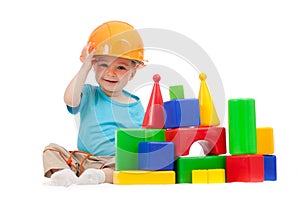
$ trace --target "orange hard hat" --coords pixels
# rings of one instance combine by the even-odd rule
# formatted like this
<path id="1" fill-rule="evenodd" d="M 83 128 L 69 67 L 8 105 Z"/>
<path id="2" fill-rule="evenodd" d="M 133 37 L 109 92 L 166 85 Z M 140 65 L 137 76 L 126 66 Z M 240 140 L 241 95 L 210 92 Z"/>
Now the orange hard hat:
<path id="1" fill-rule="evenodd" d="M 89 54 L 95 48 L 95 55 L 103 55 L 119 57 L 133 60 L 137 61 L 142 65 L 144 65 L 144 46 L 141 37 L 135 28 L 129 24 L 125 22 L 119 21 L 108 21 L 97 27 L 91 34 L 87 42 L 92 44 L 89 49 Z"/>

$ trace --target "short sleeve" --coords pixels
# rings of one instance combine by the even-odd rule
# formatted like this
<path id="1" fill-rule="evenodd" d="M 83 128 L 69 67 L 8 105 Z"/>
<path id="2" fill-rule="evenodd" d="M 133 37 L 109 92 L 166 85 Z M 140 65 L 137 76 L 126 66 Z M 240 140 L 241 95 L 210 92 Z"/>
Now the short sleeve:
<path id="1" fill-rule="evenodd" d="M 85 84 L 82 90 L 81 96 L 81 100 L 79 106 L 75 107 L 72 107 L 68 105 L 66 105 L 67 109 L 69 112 L 70 113 L 75 115 L 76 114 L 81 111 L 83 107 L 84 107 L 86 103 L 88 98 L 90 95 L 92 91 L 92 86 L 89 84 Z"/>

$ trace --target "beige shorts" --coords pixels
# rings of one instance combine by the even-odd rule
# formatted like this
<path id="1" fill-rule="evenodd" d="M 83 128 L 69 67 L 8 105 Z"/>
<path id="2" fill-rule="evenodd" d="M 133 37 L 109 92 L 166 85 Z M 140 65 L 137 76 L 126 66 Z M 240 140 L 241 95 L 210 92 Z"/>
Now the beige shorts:
<path id="1" fill-rule="evenodd" d="M 67 168 L 72 170 L 78 176 L 85 170 L 89 168 L 101 169 L 106 168 L 110 168 L 115 169 L 115 156 L 95 156 L 91 154 L 77 150 L 73 151 L 69 151 L 62 147 L 51 142 L 48 146 L 46 146 L 43 152 L 43 156 L 44 174 L 45 177 L 51 177 L 52 173 L 52 170 L 66 169 Z"/>

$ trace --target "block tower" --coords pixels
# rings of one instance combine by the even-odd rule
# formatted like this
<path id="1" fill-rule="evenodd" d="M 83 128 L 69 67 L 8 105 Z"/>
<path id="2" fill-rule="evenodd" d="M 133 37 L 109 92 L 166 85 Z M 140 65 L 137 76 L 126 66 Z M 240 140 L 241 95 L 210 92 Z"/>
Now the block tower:
<path id="1" fill-rule="evenodd" d="M 203 73 L 199 73 L 200 85 L 198 98 L 185 98 L 183 94 L 174 95 L 174 86 L 170 87 L 170 96 L 180 96 L 184 98 L 173 98 L 169 101 L 164 102 L 164 106 L 166 114 L 166 121 L 165 125 L 166 129 L 166 140 L 175 144 L 175 154 L 176 160 L 175 164 L 176 168 L 176 183 L 200 183 L 225 182 L 225 164 L 226 144 L 226 131 L 224 127 L 217 126 L 220 124 L 219 119 L 212 100 L 206 81 L 207 76 Z"/>
<path id="2" fill-rule="evenodd" d="M 199 76 L 201 82 L 198 98 L 184 98 L 183 85 L 170 86 L 170 100 L 163 102 L 159 82 L 161 78 L 157 73 L 153 77 L 154 84 L 142 125 L 142 128 L 128 129 L 117 129 L 116 134 L 116 166 L 114 174 L 114 184 L 164 184 L 187 183 L 214 183 L 237 182 L 261 182 L 265 180 L 276 180 L 276 157 L 274 153 L 273 128 L 269 127 L 256 127 L 256 121 L 255 100 L 251 98 L 228 100 L 229 154 L 227 153 L 226 136 L 226 128 L 219 126 L 220 122 L 206 82 L 207 75 L 202 72 Z"/>
<path id="3" fill-rule="evenodd" d="M 277 180 L 276 169 L 276 156 L 273 155 L 274 151 L 273 130 L 271 127 L 256 127 L 256 119 L 255 100 L 252 98 L 240 98 L 238 99 L 228 99 L 228 115 L 229 137 L 229 151 L 231 155 L 227 156 L 226 161 L 226 178 L 227 182 L 262 182 L 266 180 Z"/>

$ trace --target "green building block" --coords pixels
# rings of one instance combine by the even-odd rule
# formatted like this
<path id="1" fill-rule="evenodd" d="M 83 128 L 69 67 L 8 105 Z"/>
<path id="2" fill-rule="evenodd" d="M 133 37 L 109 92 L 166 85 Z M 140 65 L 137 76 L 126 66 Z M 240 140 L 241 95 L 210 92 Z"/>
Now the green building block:
<path id="1" fill-rule="evenodd" d="M 173 86 L 170 86 L 169 88 L 170 100 L 175 99 L 184 99 L 184 92 L 183 85 L 177 85 Z"/>
<path id="2" fill-rule="evenodd" d="M 139 142 L 147 142 L 149 141 L 164 142 L 166 141 L 165 136 L 165 129 L 120 129 L 116 130 L 116 164 L 115 169 L 116 171 L 125 170 L 137 170 L 138 168 L 138 146 Z"/>
<path id="3" fill-rule="evenodd" d="M 223 156 L 212 156 L 196 157 L 192 157 L 182 156 L 177 159 L 175 163 L 176 175 L 176 182 L 179 183 L 192 183 L 192 170 L 203 169 L 225 169 L 226 167 L 226 157 L 225 155 Z"/>
<path id="4" fill-rule="evenodd" d="M 246 98 L 244 99 L 232 99 L 228 100 L 228 115 L 229 137 L 229 150 L 230 154 L 234 155 L 245 154 L 256 154 L 257 150 L 256 122 L 255 105 L 255 100 L 250 98 Z"/>

